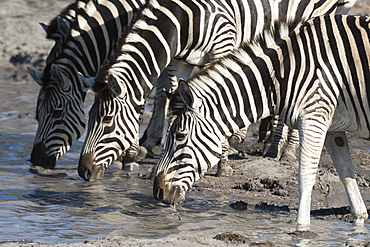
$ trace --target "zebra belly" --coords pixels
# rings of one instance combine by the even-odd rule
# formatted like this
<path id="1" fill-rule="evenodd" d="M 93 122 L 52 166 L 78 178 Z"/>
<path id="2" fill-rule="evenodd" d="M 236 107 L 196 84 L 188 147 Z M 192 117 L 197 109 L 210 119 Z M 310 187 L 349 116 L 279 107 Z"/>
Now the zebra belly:
<path id="1" fill-rule="evenodd" d="M 343 100 L 340 98 L 334 114 L 332 120 L 331 124 L 328 131 L 347 131 L 357 136 L 362 138 L 369 139 L 370 133 L 369 127 L 367 123 L 369 114 L 370 114 L 369 109 L 366 109 L 365 114 L 360 107 L 354 106 L 351 104 L 345 104 Z M 353 108 L 356 107 L 356 109 Z"/>

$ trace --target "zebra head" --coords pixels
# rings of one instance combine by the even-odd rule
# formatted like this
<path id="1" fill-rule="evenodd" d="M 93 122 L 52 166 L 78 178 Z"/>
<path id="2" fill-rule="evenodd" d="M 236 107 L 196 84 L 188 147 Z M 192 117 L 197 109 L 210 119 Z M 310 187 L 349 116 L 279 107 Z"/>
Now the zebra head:
<path id="1" fill-rule="evenodd" d="M 83 133 L 85 126 L 84 103 L 86 93 L 89 87 L 88 81 L 78 72 L 74 70 L 70 70 L 66 67 L 53 64 L 48 67 L 49 69 L 41 72 L 28 68 L 29 72 L 33 78 L 41 87 L 38 97 L 36 112 L 36 118 L 38 122 L 38 127 L 30 160 L 34 165 L 38 165 L 46 167 L 55 167 L 57 159 L 61 156 L 71 147 L 72 143 L 78 139 Z"/>
<path id="2" fill-rule="evenodd" d="M 221 142 L 222 136 L 216 126 L 207 120 L 204 108 L 200 99 L 191 92 L 186 82 L 180 81 L 178 91 L 185 106 L 182 110 L 178 108 L 178 102 L 173 103 L 180 97 L 175 95 L 171 103 L 174 114 L 167 136 L 163 153 L 159 161 L 153 188 L 153 194 L 155 198 L 165 204 L 174 206 L 185 200 L 185 192 L 191 188 L 193 183 L 199 179 L 212 167 L 220 161 L 222 150 Z"/>
<path id="3" fill-rule="evenodd" d="M 90 181 L 98 179 L 102 177 L 106 168 L 116 160 L 122 157 L 125 151 L 137 140 L 139 131 L 139 120 L 140 111 L 143 105 L 143 100 L 137 101 L 133 94 L 133 90 L 128 91 L 124 85 L 119 89 L 113 87 L 110 82 L 114 81 L 116 83 L 114 76 L 110 74 L 108 77 L 108 83 L 95 81 L 94 91 L 96 92 L 95 100 L 90 110 L 86 139 L 82 150 L 78 168 L 79 175 L 85 180 Z"/>

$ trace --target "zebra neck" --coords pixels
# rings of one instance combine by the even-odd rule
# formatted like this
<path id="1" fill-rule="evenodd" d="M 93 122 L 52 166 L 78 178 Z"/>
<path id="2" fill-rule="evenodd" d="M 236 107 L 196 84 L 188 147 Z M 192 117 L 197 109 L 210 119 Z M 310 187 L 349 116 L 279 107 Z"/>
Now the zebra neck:
<path id="1" fill-rule="evenodd" d="M 108 72 L 115 75 L 116 78 L 121 78 L 120 83 L 122 83 L 144 92 L 145 98 L 161 74 L 177 54 L 181 44 L 181 27 L 188 25 L 188 20 L 189 16 L 176 4 L 171 1 L 163 1 L 164 4 L 171 5 L 171 12 L 169 6 L 159 6 L 163 2 L 149 1 L 155 6 L 149 6 L 141 11 L 141 17 L 135 20 L 127 35 L 122 37 L 120 41 L 121 46 L 115 57 L 109 66 Z"/>

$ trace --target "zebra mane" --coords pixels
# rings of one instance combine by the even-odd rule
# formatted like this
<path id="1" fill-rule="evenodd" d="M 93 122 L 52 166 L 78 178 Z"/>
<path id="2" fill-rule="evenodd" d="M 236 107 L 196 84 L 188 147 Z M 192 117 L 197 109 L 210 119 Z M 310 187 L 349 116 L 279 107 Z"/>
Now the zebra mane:
<path id="1" fill-rule="evenodd" d="M 95 12 L 99 12 L 98 8 L 102 5 L 102 1 L 94 0 L 75 0 L 79 2 L 80 2 L 80 3 L 77 9 L 76 10 L 76 21 L 72 23 L 71 28 L 71 35 L 75 37 L 74 33 L 78 33 L 81 32 L 83 26 L 87 25 L 88 21 L 91 16 L 93 16 Z M 82 18 L 83 16 L 88 17 L 90 17 L 89 18 Z M 82 3 L 81 2 L 85 2 L 86 3 Z"/>
<path id="2" fill-rule="evenodd" d="M 88 21 L 82 19 L 81 16 L 86 16 L 90 17 L 96 11 L 98 11 L 98 9 L 101 4 L 98 0 L 76 0 L 75 2 L 69 5 L 56 17 L 51 21 L 51 23 L 53 30 L 57 30 L 57 17 L 68 17 L 68 14 L 75 12 L 75 20 L 70 24 L 71 26 L 68 36 L 67 40 L 73 39 L 75 33 L 78 33 L 83 30 L 80 27 Z M 46 65 L 43 71 L 43 76 L 42 80 L 44 85 L 46 86 L 52 82 L 51 77 L 51 67 L 54 62 Z M 59 53 L 55 60 L 56 61 L 64 58 L 68 59 L 68 55 L 63 53 Z M 68 41 L 61 45 L 62 49 L 68 48 Z M 123 45 L 118 45 L 117 48 L 122 46 Z M 129 30 L 132 28 L 126 28 Z"/>
<path id="3" fill-rule="evenodd" d="M 57 21 L 58 17 L 62 18 L 63 19 L 67 19 L 71 16 L 75 16 L 75 14 L 77 11 L 79 7 L 79 2 L 83 1 L 81 0 L 76 0 L 75 2 L 70 4 L 61 11 L 61 13 L 54 18 L 49 22 L 48 29 L 51 31 L 49 32 L 48 32 L 46 37 L 47 39 L 51 39 L 53 38 L 49 36 L 49 33 L 53 33 L 58 32 L 58 28 Z"/>
<path id="4" fill-rule="evenodd" d="M 77 30 L 81 30 L 77 21 L 78 16 L 82 15 L 86 15 L 87 11 L 85 11 L 89 3 L 93 4 L 98 2 L 95 0 L 75 0 L 75 2 L 70 4 L 65 8 L 62 10 L 60 14 L 50 21 L 49 25 L 50 33 L 58 32 L 58 26 L 57 21 L 58 17 L 63 19 L 67 19 L 71 16 L 75 16 L 75 17 L 74 21 L 69 24 L 71 25 L 68 36 L 68 40 L 73 37 L 71 34 Z M 51 75 L 51 67 L 54 62 L 46 65 L 43 71 L 43 78 L 40 79 L 44 82 L 42 83 L 47 86 L 52 80 L 50 79 Z M 62 53 L 57 56 L 55 60 L 57 60 L 63 58 L 64 54 Z M 62 48 L 65 48 L 68 42 L 64 42 L 62 45 Z M 49 37 L 47 34 L 47 38 L 51 38 L 53 37 Z"/>
<path id="5" fill-rule="evenodd" d="M 92 88 L 92 89 L 95 93 L 99 93 L 103 91 L 104 90 L 109 90 L 109 87 L 107 83 L 108 73 L 109 75 L 109 70 L 117 61 L 119 57 L 126 53 L 126 52 L 122 51 L 122 46 L 126 43 L 128 35 L 129 35 L 135 26 L 137 22 L 142 20 L 144 15 L 145 11 L 152 8 L 148 1 L 144 7 L 139 11 L 135 13 L 133 18 L 130 24 L 124 31 L 121 36 L 110 60 L 108 65 L 100 69 L 95 79 L 95 82 Z"/>

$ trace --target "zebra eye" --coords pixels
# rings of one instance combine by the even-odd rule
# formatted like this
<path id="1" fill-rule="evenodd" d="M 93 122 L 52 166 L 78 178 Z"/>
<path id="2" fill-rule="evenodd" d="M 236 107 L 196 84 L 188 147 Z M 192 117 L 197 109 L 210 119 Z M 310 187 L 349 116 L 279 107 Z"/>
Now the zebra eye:
<path id="1" fill-rule="evenodd" d="M 103 123 L 110 123 L 112 121 L 113 117 L 114 116 L 104 116 L 103 119 Z"/>
<path id="2" fill-rule="evenodd" d="M 60 118 L 62 116 L 63 110 L 62 108 L 57 108 L 53 110 L 52 114 L 53 118 Z"/>
<path id="3" fill-rule="evenodd" d="M 185 139 L 187 136 L 187 132 L 185 131 L 177 131 L 175 135 L 175 137 L 177 141 L 181 141 Z"/>

